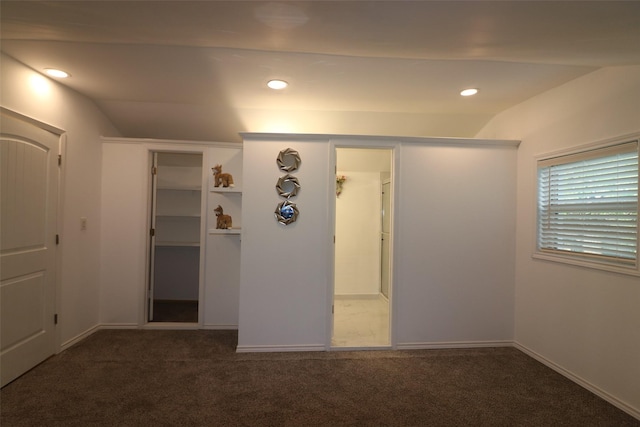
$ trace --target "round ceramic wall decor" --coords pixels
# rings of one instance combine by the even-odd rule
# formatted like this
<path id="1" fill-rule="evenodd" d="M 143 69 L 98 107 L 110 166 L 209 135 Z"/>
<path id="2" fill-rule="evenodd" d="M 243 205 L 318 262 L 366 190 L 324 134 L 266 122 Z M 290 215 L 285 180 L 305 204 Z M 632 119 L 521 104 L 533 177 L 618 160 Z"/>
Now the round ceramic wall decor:
<path id="1" fill-rule="evenodd" d="M 275 216 L 278 222 L 284 225 L 288 225 L 296 221 L 298 216 L 299 212 L 295 204 L 290 202 L 287 200 L 278 204 L 275 211 Z"/>
<path id="2" fill-rule="evenodd" d="M 288 199 L 288 198 L 296 196 L 300 188 L 299 180 L 295 177 L 289 174 L 279 178 L 276 187 L 278 194 L 282 197 Z"/>
<path id="3" fill-rule="evenodd" d="M 278 166 L 282 171 L 287 172 L 291 172 L 296 170 L 299 168 L 301 161 L 300 157 L 297 151 L 290 148 L 285 148 L 287 149 L 281 150 L 277 158 L 277 162 Z"/>

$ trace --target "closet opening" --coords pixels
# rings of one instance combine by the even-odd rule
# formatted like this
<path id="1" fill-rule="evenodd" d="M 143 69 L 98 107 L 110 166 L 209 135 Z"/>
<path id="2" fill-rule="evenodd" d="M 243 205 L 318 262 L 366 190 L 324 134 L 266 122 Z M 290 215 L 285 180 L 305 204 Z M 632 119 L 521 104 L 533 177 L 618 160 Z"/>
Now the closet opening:
<path id="1" fill-rule="evenodd" d="M 195 323 L 199 321 L 201 269 L 201 223 L 203 154 L 199 153 L 153 152 L 152 157 L 153 165 L 151 169 L 152 179 L 150 203 L 151 220 L 149 258 L 149 276 L 147 306 L 147 322 Z"/>
<path id="2" fill-rule="evenodd" d="M 391 268 L 393 235 L 392 230 L 393 200 L 393 148 L 336 148 L 336 187 L 335 220 L 333 314 L 331 348 L 374 348 L 391 346 L 391 317 L 392 281 Z"/>

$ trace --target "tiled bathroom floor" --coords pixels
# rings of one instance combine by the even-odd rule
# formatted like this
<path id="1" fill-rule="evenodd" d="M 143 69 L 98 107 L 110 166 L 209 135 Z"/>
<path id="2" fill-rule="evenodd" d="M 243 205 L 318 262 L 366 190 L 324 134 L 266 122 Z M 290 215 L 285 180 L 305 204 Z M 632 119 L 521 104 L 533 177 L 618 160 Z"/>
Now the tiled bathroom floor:
<path id="1" fill-rule="evenodd" d="M 367 347 L 386 346 L 390 345 L 389 336 L 389 304 L 387 299 L 381 296 L 375 297 L 335 296 L 334 301 L 334 328 L 332 342 L 332 347 Z"/>

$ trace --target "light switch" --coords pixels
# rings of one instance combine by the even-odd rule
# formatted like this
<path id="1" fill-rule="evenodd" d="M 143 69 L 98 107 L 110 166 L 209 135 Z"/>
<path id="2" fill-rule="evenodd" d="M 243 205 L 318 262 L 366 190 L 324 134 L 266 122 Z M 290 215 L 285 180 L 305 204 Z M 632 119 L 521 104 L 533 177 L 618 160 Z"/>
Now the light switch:
<path id="1" fill-rule="evenodd" d="M 86 231 L 87 229 L 87 219 L 86 217 L 82 217 L 80 218 L 81 222 L 81 231 Z"/>

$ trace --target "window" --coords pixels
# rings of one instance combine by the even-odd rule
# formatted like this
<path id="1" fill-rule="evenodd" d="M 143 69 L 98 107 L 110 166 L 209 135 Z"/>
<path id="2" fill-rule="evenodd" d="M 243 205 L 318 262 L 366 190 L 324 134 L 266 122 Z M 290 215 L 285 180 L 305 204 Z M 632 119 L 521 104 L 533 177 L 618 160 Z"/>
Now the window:
<path id="1" fill-rule="evenodd" d="M 603 264 L 626 267 L 637 272 L 638 260 L 638 141 L 636 140 L 575 153 L 538 160 L 538 230 L 537 254 L 576 260 L 589 264 Z"/>

